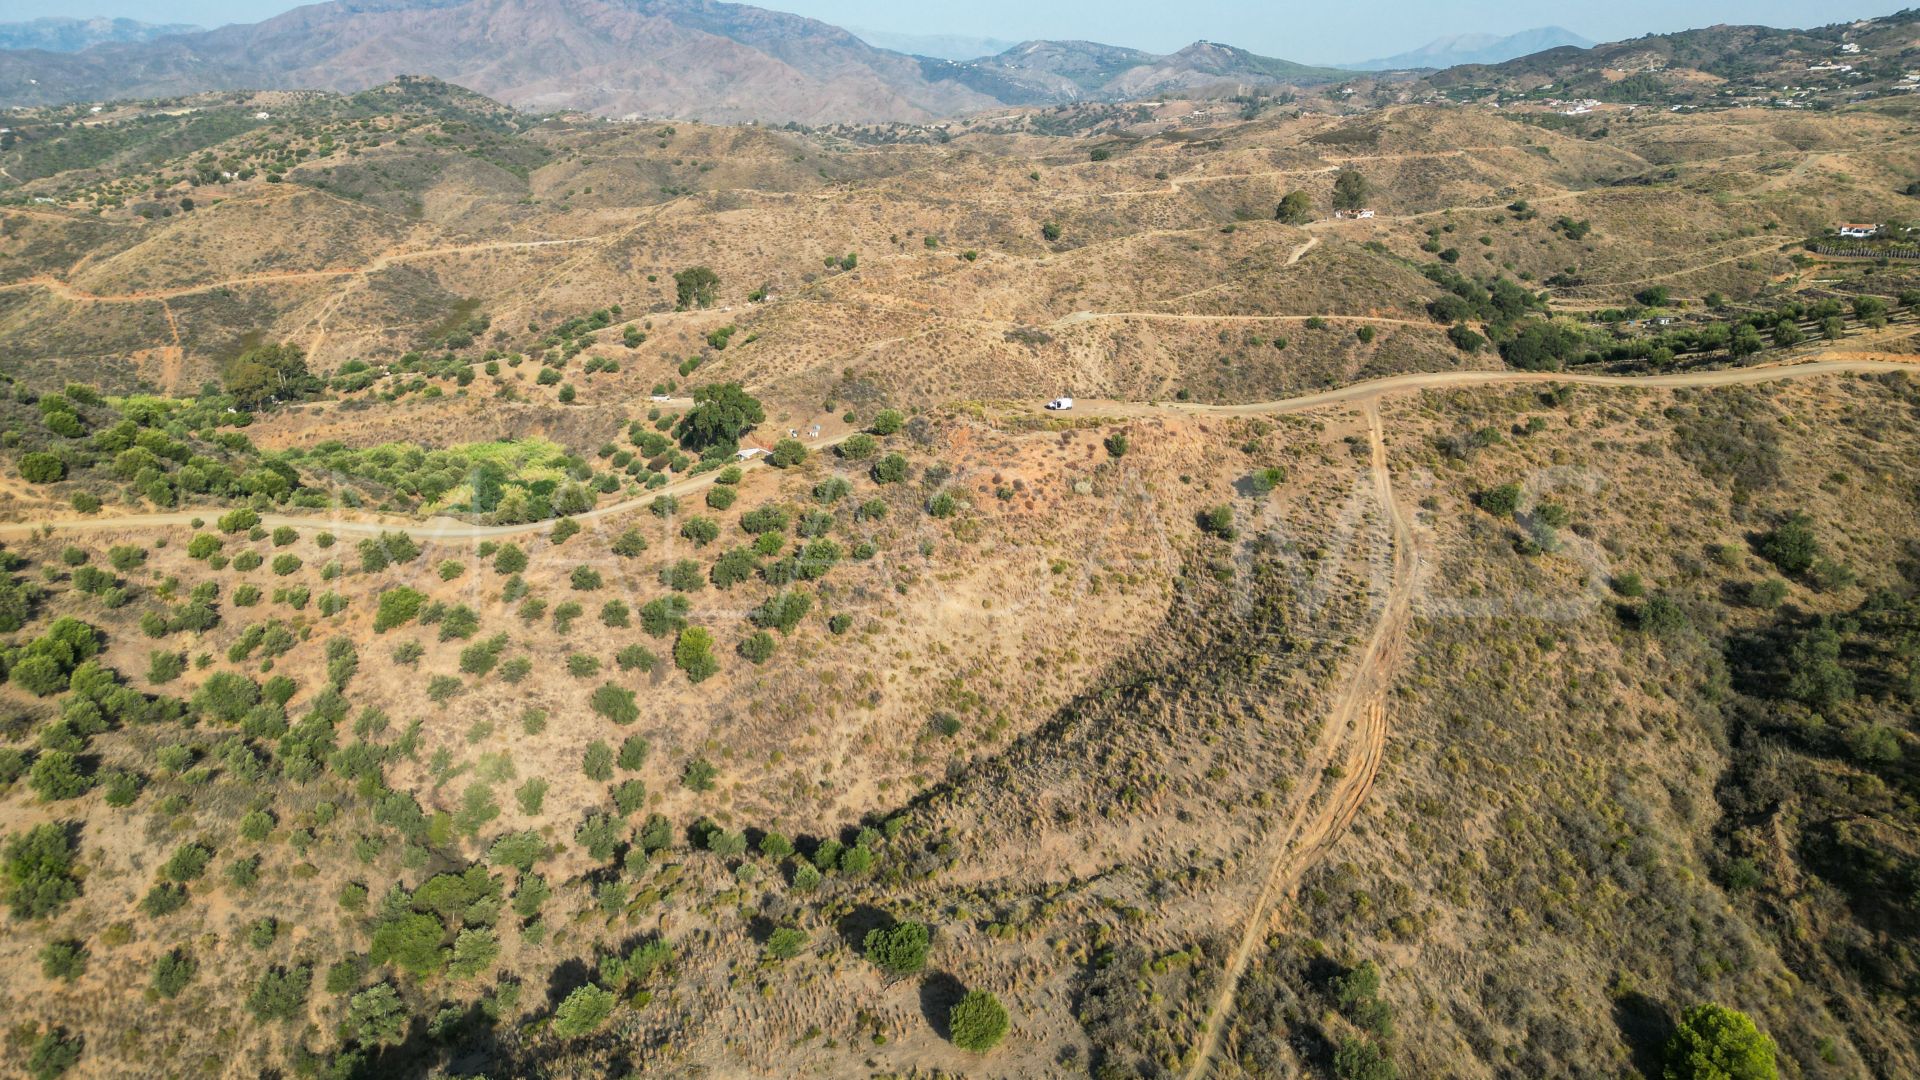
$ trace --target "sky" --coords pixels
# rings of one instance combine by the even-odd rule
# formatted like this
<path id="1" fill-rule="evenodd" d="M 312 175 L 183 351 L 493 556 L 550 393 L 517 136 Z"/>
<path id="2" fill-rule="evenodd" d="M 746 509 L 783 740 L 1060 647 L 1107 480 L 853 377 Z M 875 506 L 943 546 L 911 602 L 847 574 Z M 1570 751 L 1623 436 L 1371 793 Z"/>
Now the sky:
<path id="1" fill-rule="evenodd" d="M 902 33 L 969 35 L 1002 39 L 1081 38 L 1161 52 L 1172 51 L 1201 38 L 1229 43 L 1263 54 L 1304 62 L 1358 61 L 1407 51 L 1442 35 L 1485 32 L 1503 34 L 1555 24 L 1600 42 L 1727 22 L 1807 26 L 1893 12 L 1903 0 L 1563 0 L 1522 4 L 1511 0 L 1350 0 L 1337 4 L 1279 0 L 1049 0 L 917 0 L 762 0 L 760 6 L 795 12 L 838 24 Z M 0 21 L 50 15 L 104 15 L 209 26 L 259 20 L 298 5 L 292 0 L 0 0 Z"/>

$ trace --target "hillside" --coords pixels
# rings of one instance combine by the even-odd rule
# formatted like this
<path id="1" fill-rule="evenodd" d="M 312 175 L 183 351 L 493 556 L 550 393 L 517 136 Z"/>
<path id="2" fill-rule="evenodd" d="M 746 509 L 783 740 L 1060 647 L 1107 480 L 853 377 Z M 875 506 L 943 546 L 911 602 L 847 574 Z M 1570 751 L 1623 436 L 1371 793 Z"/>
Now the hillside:
<path id="1" fill-rule="evenodd" d="M 994 56 L 960 62 L 923 61 L 929 79 L 957 82 L 1007 103 L 1023 105 L 1068 101 L 1128 101 L 1157 95 L 1242 92 L 1254 86 L 1314 85 L 1341 78 L 1343 73 L 1260 56 L 1226 45 L 1202 41 L 1165 56 L 1085 41 L 1029 41 Z"/>
<path id="2" fill-rule="evenodd" d="M 1508 96 L 1572 98 L 1589 97 L 1608 101 L 1693 105 L 1777 102 L 1806 107 L 1819 101 L 1824 108 L 1835 94 L 1842 100 L 1900 89 L 1920 52 L 1920 12 L 1905 10 L 1889 16 L 1804 30 L 1751 26 L 1720 26 L 1604 44 L 1590 49 L 1559 47 L 1491 66 L 1465 65 L 1434 75 L 1433 83 L 1460 96 L 1469 90 L 1496 91 Z"/>
<path id="3" fill-rule="evenodd" d="M 11 111 L 0 149 L 0 946 L 1 1072 L 74 1080 L 132 1075 L 838 1077 L 1345 1080 L 1669 1077 L 1698 1041 L 1742 1051 L 1780 1077 L 1904 1078 L 1919 1073 L 1920 806 L 1920 267 L 1900 232 L 1837 248 L 1835 223 L 1910 221 L 1920 105 L 1897 95 L 1827 108 L 1560 109 L 1390 100 L 1365 80 L 1231 100 L 1089 101 L 1117 81 L 1290 70 L 1214 44 L 1168 59 L 1034 42 L 1004 65 L 1084 97 L 945 121 L 783 127 L 533 113 L 443 78 L 407 76 L 352 90 L 226 90 Z M 446 28 L 446 10 L 359 4 L 351 16 Z"/>

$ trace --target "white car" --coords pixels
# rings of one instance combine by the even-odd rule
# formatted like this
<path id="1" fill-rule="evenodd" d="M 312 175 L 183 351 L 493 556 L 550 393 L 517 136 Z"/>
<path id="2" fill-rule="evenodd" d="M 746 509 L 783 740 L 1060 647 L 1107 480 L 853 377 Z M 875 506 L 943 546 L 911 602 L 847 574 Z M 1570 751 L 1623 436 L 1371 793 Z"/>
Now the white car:
<path id="1" fill-rule="evenodd" d="M 1046 403 L 1045 408 L 1051 411 L 1062 411 L 1071 410 L 1074 406 L 1074 400 L 1070 397 L 1061 397 L 1052 400 Z"/>

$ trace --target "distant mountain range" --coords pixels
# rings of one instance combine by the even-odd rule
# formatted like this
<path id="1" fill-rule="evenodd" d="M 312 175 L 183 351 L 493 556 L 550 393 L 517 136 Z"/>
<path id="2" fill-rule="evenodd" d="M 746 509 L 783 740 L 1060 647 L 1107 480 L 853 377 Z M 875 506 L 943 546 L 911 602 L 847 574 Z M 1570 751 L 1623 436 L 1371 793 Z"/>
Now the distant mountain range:
<path id="1" fill-rule="evenodd" d="M 1418 49 L 1387 57 L 1339 65 L 1353 70 L 1372 71 L 1421 69 L 1443 69 L 1464 64 L 1494 64 L 1563 46 L 1590 48 L 1596 43 L 1564 28 L 1553 26 L 1529 30 L 1506 36 L 1487 34 L 1463 34 L 1439 38 Z"/>
<path id="2" fill-rule="evenodd" d="M 164 35 L 197 32 L 201 27 L 188 24 L 151 24 L 124 18 L 86 18 L 46 17 L 23 22 L 0 23 L 0 49 L 37 49 L 55 52 L 75 52 L 100 43 L 147 41 Z"/>
<path id="3" fill-rule="evenodd" d="M 993 38 L 951 34 L 913 34 L 848 27 L 850 31 L 866 42 L 877 47 L 916 56 L 950 60 L 967 60 L 993 55 L 1014 47 L 1018 42 Z"/>
<path id="4" fill-rule="evenodd" d="M 0 107 L 176 96 L 212 90 L 317 89 L 353 93 L 407 74 L 446 80 L 523 110 L 735 122 L 921 122 L 996 108 L 1234 94 L 1262 88 L 1305 87 L 1353 80 L 1356 70 L 1310 66 L 1204 40 L 1167 55 L 1085 41 L 1031 41 L 973 58 L 952 58 L 999 41 L 868 33 L 888 49 L 819 20 L 716 0 L 328 0 L 254 24 L 184 32 L 119 20 L 48 20 L 0 27 L 0 42 L 35 41 L 32 48 L 0 48 Z M 1425 90 L 1455 97 L 1543 94 L 1665 104 L 1760 100 L 1816 78 L 1862 93 L 1899 79 L 1920 49 L 1920 11 L 1806 30 L 1721 26 L 1594 46 L 1564 28 L 1548 27 L 1506 37 L 1467 35 L 1443 39 L 1415 51 L 1354 65 L 1369 71 L 1429 70 L 1418 78 Z"/>
<path id="5" fill-rule="evenodd" d="M 962 62 L 877 48 L 846 30 L 804 17 L 711 0 L 331 0 L 262 21 L 141 42 L 103 43 L 75 53 L 0 50 L 0 105 L 36 105 L 121 98 L 173 96 L 209 90 L 307 88 L 354 92 L 403 74 L 432 75 L 530 111 L 577 109 L 618 116 L 690 117 L 717 122 L 920 121 L 1003 105 L 1130 99 L 1160 93 L 1343 79 L 1343 73 L 1260 56 L 1225 45 L 1202 42 L 1167 56 L 1080 42 L 1031 42 L 990 57 Z"/>

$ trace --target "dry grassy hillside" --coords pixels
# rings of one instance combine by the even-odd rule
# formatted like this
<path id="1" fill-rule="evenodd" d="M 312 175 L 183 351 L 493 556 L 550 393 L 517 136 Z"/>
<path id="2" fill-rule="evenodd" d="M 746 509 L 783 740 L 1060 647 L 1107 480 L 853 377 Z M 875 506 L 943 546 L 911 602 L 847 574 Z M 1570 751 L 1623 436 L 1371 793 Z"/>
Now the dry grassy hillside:
<path id="1" fill-rule="evenodd" d="M 1361 373 L 1442 367 L 1462 362 L 1421 306 L 1433 294 L 1414 272 L 1441 251 L 1473 277 L 1505 275 L 1573 302 L 1619 302 L 1655 283 L 1682 297 L 1766 298 L 1798 272 L 1786 257 L 1795 240 L 1841 219 L 1899 217 L 1915 151 L 1901 146 L 1911 121 L 1892 106 L 1838 115 L 1613 113 L 1547 129 L 1481 109 L 1396 108 L 1354 117 L 1269 120 L 1106 145 L 1095 162 L 1075 140 L 976 135 L 937 145 L 864 146 L 796 132 L 555 120 L 513 131 L 411 113 L 403 124 L 288 112 L 296 154 L 250 130 L 224 152 L 251 177 L 199 189 L 190 212 L 166 200 L 134 203 L 56 174 L 25 187 L 99 217 L 42 208 L 7 211 L 6 362 L 29 374 L 54 361 L 117 383 L 193 388 L 255 339 L 299 342 L 323 368 L 431 346 L 433 328 L 462 304 L 476 304 L 496 331 L 474 347 L 523 348 L 521 328 L 615 302 L 671 321 L 672 273 L 701 264 L 720 274 L 719 304 L 762 335 L 756 384 L 817 386 L 836 368 L 862 366 L 938 315 L 952 356 L 994 346 L 999 363 L 956 366 L 938 354 L 888 374 L 892 390 L 926 403 L 1003 394 L 1038 377 L 1083 394 L 1198 396 L 1245 400 Z M 1356 351 L 1287 330 L 1309 315 L 1371 317 L 1393 338 Z M 1379 217 L 1362 223 L 1323 220 L 1340 169 L 1366 176 Z M 1277 357 L 1252 348 L 1225 374 L 1203 340 L 1245 332 L 1290 348 Z M 1317 207 L 1305 229 L 1273 223 L 1275 204 L 1298 189 Z M 851 270 L 823 265 L 853 254 Z"/>
<path id="2" fill-rule="evenodd" d="M 758 129 L 523 116 L 444 84 L 411 79 L 361 95 L 224 95 L 29 117 L 0 164 L 0 788 L 0 1058 L 32 1075 L 403 1076 L 1074 1076 L 1151 1078 L 1665 1076 L 1688 1009 L 1714 1002 L 1752 1018 L 1789 1078 L 1905 1076 L 1920 1070 L 1912 997 L 1920 854 L 1912 710 L 1920 695 L 1920 397 L 1913 373 L 1920 279 L 1903 259 L 1817 257 L 1802 243 L 1839 219 L 1899 220 L 1918 161 L 1904 103 L 1821 112 L 1612 110 L 1584 118 L 1439 105 L 1143 119 L 1069 138 L 1071 114 L 1032 110 L 1000 128 Z M 1375 215 L 1333 218 L 1336 196 Z"/>

